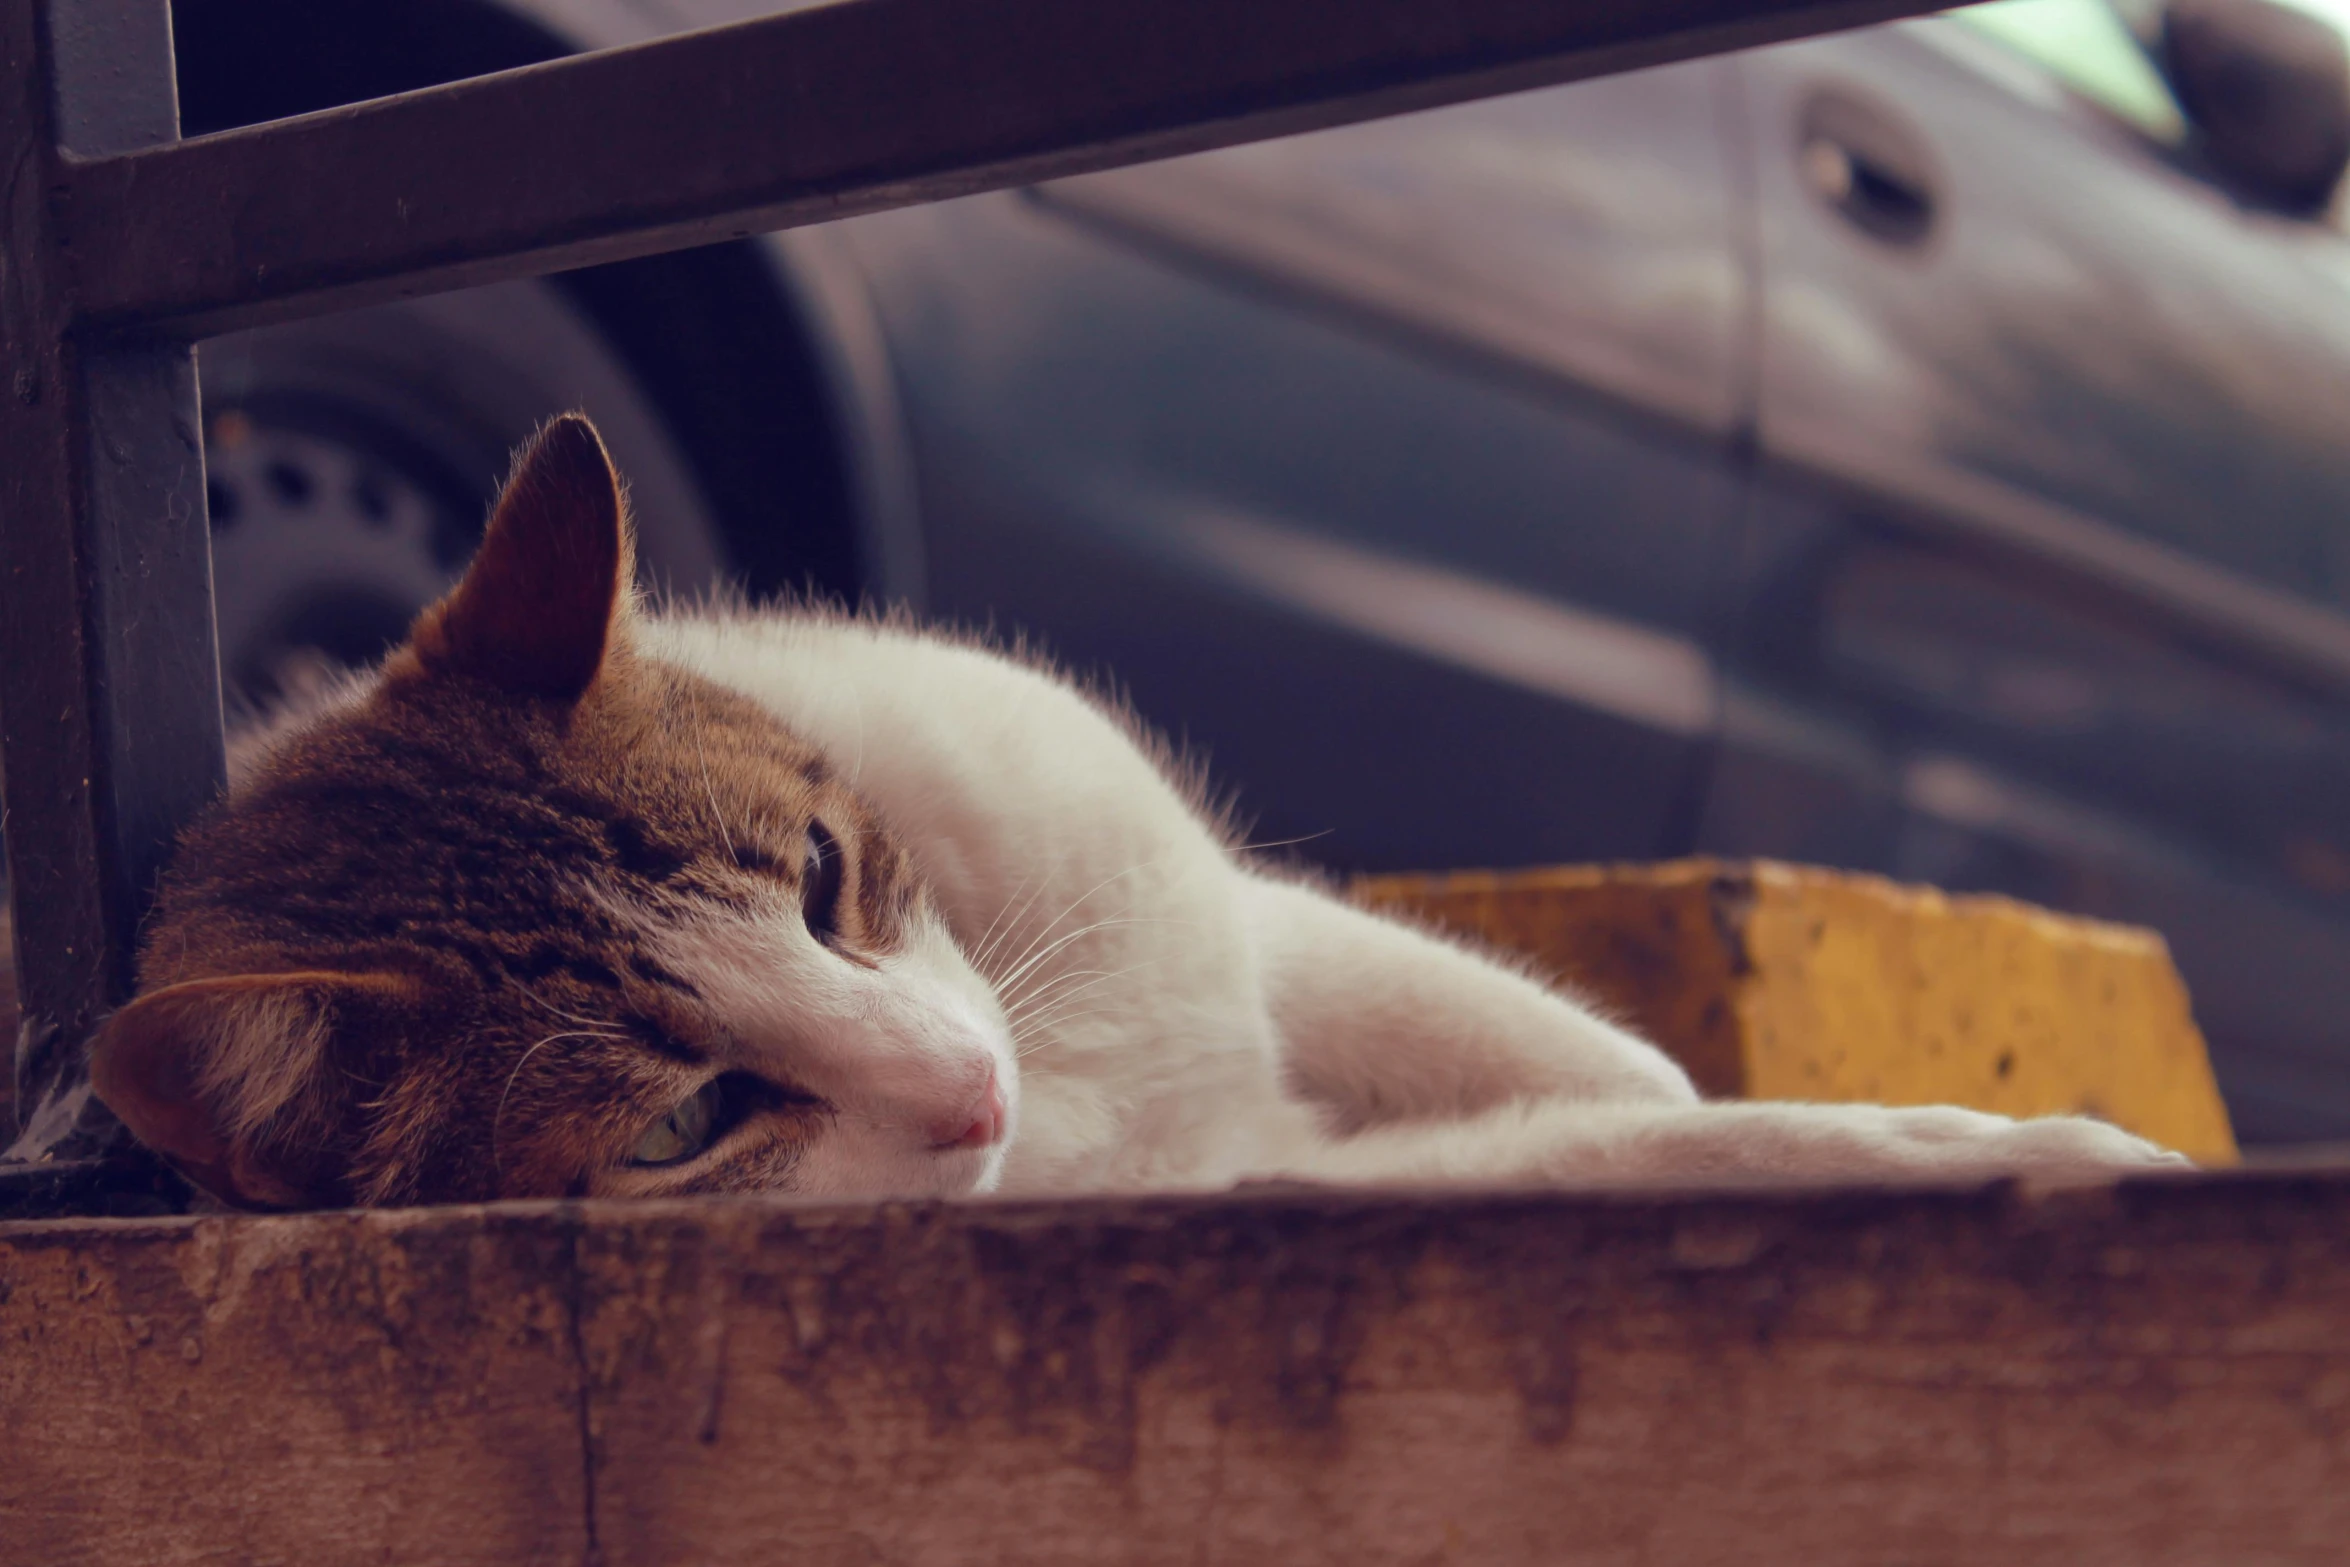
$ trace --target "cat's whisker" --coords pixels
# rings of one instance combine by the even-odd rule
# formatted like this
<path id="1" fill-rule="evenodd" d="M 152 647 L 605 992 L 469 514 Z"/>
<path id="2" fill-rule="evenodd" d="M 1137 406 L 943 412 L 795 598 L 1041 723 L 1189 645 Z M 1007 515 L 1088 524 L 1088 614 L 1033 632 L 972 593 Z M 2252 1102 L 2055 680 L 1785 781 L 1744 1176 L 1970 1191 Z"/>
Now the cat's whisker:
<path id="1" fill-rule="evenodd" d="M 1007 1007 L 1007 1017 L 1019 1015 L 1022 1010 L 1039 1005 L 1056 991 L 1077 981 L 1106 979 L 1121 971 L 1089 970 L 1074 970 L 1051 977 L 1034 991 L 1025 993 L 1013 1004 Z"/>
<path id="2" fill-rule="evenodd" d="M 1055 918 L 1040 929 L 1030 943 L 1013 961 L 1016 965 L 1024 959 L 1065 920 L 1097 894 L 1119 881 L 1163 863 L 1165 855 L 1129 866 L 1101 880 L 1069 903 Z M 1008 983 L 991 979 L 991 983 Z M 1040 883 L 1039 894 L 1044 890 Z"/>
<path id="3" fill-rule="evenodd" d="M 1288 839 L 1235 843 L 1231 850 L 1236 854 L 1245 854 L 1298 845 L 1314 841 L 1321 838 L 1331 836 L 1335 829 L 1324 829 L 1319 831 L 1300 835 Z"/>
<path id="4" fill-rule="evenodd" d="M 1035 878 L 1035 885 L 997 939 L 995 946 L 998 950 L 990 951 L 990 964 L 1002 957 L 1001 948 L 1015 936 L 1038 900 L 1043 896 L 1049 884 L 1045 878 Z M 1059 923 L 1059 918 L 1065 918 L 1068 911 L 1064 910 L 1063 915 L 1045 927 L 1021 954 L 1033 949 L 1035 942 Z M 995 983 L 995 976 L 983 967 L 978 970 L 991 984 Z M 1024 878 L 1024 886 L 1029 878 Z"/>
<path id="5" fill-rule="evenodd" d="M 1023 996 L 1016 1005 L 1006 1009 L 1007 1023 L 1016 1030 L 1047 1011 L 1125 977 L 1157 965 L 1160 960 L 1152 959 L 1114 970 L 1082 970 L 1059 976 L 1032 994 Z"/>
<path id="6" fill-rule="evenodd" d="M 1014 1005 L 1021 994 L 1020 982 L 1061 948 L 1084 936 L 1103 929 L 1136 925 L 1197 925 L 1196 921 L 1154 916 L 1123 916 L 1096 921 L 1066 935 L 1024 961 L 1020 967 L 994 984 L 1000 1001 Z"/>
<path id="7" fill-rule="evenodd" d="M 1070 1011 L 1091 993 L 1115 981 L 1158 965 L 1164 960 L 1153 958 L 1110 971 L 1080 970 L 1055 977 L 1006 1008 L 1007 1027 L 1017 1045 L 1026 1037 L 1048 1028 L 1057 1027 L 1077 1017 L 1094 1016 L 1116 1009 L 1099 1004 L 1078 1012 Z M 1162 923 L 1195 923 L 1187 921 L 1166 921 Z"/>
<path id="8" fill-rule="evenodd" d="M 1066 1006 L 1075 1005 L 1092 996 L 1096 987 L 1090 985 L 1057 996 L 1029 1011 L 1025 1011 L 1016 1018 L 1007 1020 L 1007 1025 L 1015 1038 L 1036 1029 L 1048 1026 L 1056 1015 Z"/>
<path id="9" fill-rule="evenodd" d="M 1117 1009 L 1102 998 L 1096 997 L 1091 1003 L 1075 997 L 1033 1016 L 1023 1018 L 1011 1032 L 1016 1043 L 1023 1042 L 1041 1030 L 1048 1028 L 1068 1017 Z"/>
<path id="10" fill-rule="evenodd" d="M 1052 1042 L 1054 1036 L 1071 1025 L 1085 1019 L 1105 1015 L 1117 1009 L 1103 1007 L 1073 1009 L 1036 1020 L 1014 1037 L 1016 1057 L 1025 1055 Z"/>
<path id="11" fill-rule="evenodd" d="M 1035 1038 L 1015 1042 L 1014 1060 L 1023 1060 L 1050 1046 L 1057 1041 L 1050 1038 Z M 1099 1010 L 1076 1013 L 1071 1017 L 1055 1020 L 1055 1027 L 1063 1027 L 1090 1017 L 1103 1015 Z"/>
<path id="12" fill-rule="evenodd" d="M 1061 999 L 1034 1015 L 1023 1017 L 1011 1031 L 1017 1054 L 1025 1054 L 1050 1040 L 1043 1036 L 1086 1018 L 1119 1014 L 1131 1009 L 1117 1005 L 1112 998 L 1094 996 L 1089 1002 L 1084 996 L 1074 994 Z"/>
<path id="13" fill-rule="evenodd" d="M 713 825 L 726 843 L 730 859 L 739 853 L 733 834 L 727 827 L 715 790 L 708 762 L 700 725 L 688 723 L 687 727 L 693 738 L 702 780 L 709 803 Z"/>
<path id="14" fill-rule="evenodd" d="M 1131 865 L 1102 879 L 1070 902 L 1061 912 L 1043 926 L 1008 966 L 1012 972 L 1000 977 L 982 973 L 991 983 L 999 987 L 1009 984 L 1041 942 L 1096 895 L 1119 881 L 1163 865 L 1169 857 L 1163 855 Z M 1044 889 L 1040 883 L 1038 896 Z"/>
<path id="15" fill-rule="evenodd" d="M 532 991 L 518 987 L 515 993 L 558 1019 L 590 1028 L 607 1027 L 610 1020 L 583 1015 L 558 1006 Z"/>
<path id="16" fill-rule="evenodd" d="M 1005 924 L 1006 916 L 1010 913 L 1012 905 L 1036 878 L 1031 875 L 1023 878 L 1006 898 L 987 928 L 983 931 L 968 960 L 975 971 L 984 974 L 987 962 L 998 939 L 997 934 L 999 928 L 1009 929 Z"/>
<path id="17" fill-rule="evenodd" d="M 998 989 L 999 999 L 1013 990 L 1019 983 L 1059 951 L 1076 941 L 1101 930 L 1130 925 L 1162 923 L 1156 920 L 1140 917 L 1120 917 L 1091 922 L 1063 936 L 1025 960 L 1021 966 L 1003 980 Z"/>
<path id="18" fill-rule="evenodd" d="M 1155 966 L 1155 960 L 1111 971 L 1095 971 L 1072 976 L 1082 982 L 1045 988 L 1022 1002 L 1008 1017 L 1021 1026 L 1143 970 Z"/>
<path id="19" fill-rule="evenodd" d="M 494 1112 L 490 1132 L 493 1174 L 502 1177 L 502 1156 L 500 1146 L 500 1134 L 504 1109 L 520 1073 L 534 1055 L 547 1045 L 563 1039 L 591 1038 L 615 1040 L 626 1038 L 622 1034 L 597 1030 L 577 1030 L 551 1034 L 536 1042 L 523 1053 L 509 1074 Z"/>

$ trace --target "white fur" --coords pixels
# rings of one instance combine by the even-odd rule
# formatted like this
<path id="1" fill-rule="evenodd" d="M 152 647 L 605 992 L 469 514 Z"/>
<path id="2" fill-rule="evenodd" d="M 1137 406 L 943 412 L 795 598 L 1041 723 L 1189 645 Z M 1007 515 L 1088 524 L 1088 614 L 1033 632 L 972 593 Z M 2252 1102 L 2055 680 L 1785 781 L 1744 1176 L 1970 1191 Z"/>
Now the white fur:
<path id="1" fill-rule="evenodd" d="M 647 618 L 638 646 L 754 699 L 827 753 L 908 845 L 946 928 L 892 971 L 861 974 L 782 933 L 700 932 L 675 956 L 704 982 L 721 975 L 728 1006 L 770 1021 L 841 1074 L 824 1091 L 876 1124 L 923 1115 L 991 1062 L 1014 1106 L 1008 1150 L 947 1165 L 914 1157 L 903 1135 L 829 1152 L 818 1190 L 877 1192 L 996 1189 L 1017 1193 L 1220 1187 L 1261 1175 L 1350 1181 L 1704 1179 L 1727 1176 L 2023 1173 L 2048 1176 L 2185 1161 L 2096 1122 L 2063 1118 L 2021 1123 L 1959 1110 L 1777 1104 L 1702 1105 L 1679 1067 L 1650 1045 L 1500 965 L 1254 868 L 1232 851 L 1118 721 L 1060 679 L 983 649 L 865 620 L 719 611 Z"/>

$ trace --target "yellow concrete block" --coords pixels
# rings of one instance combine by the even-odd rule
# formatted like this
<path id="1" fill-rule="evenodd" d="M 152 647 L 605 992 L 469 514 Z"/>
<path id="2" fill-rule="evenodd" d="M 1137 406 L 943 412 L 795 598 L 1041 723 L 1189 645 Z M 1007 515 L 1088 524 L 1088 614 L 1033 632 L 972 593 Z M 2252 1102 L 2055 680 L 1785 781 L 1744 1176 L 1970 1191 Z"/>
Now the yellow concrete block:
<path id="1" fill-rule="evenodd" d="M 1770 863 L 1691 862 L 1363 879 L 1358 898 L 1520 952 L 1672 1052 L 1709 1096 L 1907 1104 L 1952 1103 L 2018 1116 L 2065 1112 L 2091 1113 L 2209 1163 L 2234 1162 L 2236 1145 L 2182 981 L 2155 932 L 2055 914 L 2000 896 L 1951 896 L 1878 878 Z"/>

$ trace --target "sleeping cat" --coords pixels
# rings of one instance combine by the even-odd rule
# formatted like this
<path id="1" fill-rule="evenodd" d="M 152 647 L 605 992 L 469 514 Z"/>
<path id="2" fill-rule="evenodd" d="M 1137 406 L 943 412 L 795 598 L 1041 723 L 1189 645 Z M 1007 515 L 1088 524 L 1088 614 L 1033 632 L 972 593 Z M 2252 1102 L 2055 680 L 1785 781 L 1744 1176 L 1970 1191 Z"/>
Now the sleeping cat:
<path id="1" fill-rule="evenodd" d="M 731 609 L 649 613 L 633 602 L 630 533 L 618 480 L 587 421 L 552 422 L 521 456 L 470 571 L 379 670 L 317 694 L 238 743 L 231 795 L 183 836 L 143 942 L 139 996 L 101 1031 L 92 1066 L 99 1093 L 138 1137 L 229 1203 L 273 1207 L 756 1190 L 844 1196 L 1219 1188 L 1249 1177 L 1408 1182 L 2087 1172 L 2185 1162 L 2099 1122 L 2061 1118 L 2018 1123 L 1958 1109 L 1704 1103 L 1663 1053 L 1496 961 L 1346 905 L 1311 883 L 1251 862 L 1130 719 L 1038 668 L 970 643 L 868 618 Z"/>

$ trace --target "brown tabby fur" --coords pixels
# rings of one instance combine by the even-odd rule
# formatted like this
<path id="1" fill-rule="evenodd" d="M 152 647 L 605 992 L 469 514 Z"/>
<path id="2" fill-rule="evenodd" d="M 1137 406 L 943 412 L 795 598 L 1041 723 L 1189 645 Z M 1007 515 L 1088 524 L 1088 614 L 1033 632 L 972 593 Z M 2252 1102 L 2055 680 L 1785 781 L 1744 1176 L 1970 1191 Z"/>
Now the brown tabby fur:
<path id="1" fill-rule="evenodd" d="M 649 951 L 645 919 L 691 921 L 697 910 L 799 907 L 809 822 L 819 819 L 845 855 L 836 947 L 864 961 L 891 952 L 920 892 L 883 825 L 813 750 L 744 698 L 630 653 L 629 548 L 618 493 L 550 492 L 544 476 L 579 464 L 541 461 L 555 443 L 596 442 L 583 420 L 553 423 L 520 461 L 466 582 L 421 619 L 378 683 L 265 755 L 248 783 L 186 834 L 142 945 L 141 997 L 101 1035 L 95 1066 L 100 1093 L 141 1136 L 228 1200 L 259 1206 L 376 1204 L 584 1192 L 703 1077 L 716 1022 L 698 994 Z M 831 1112 L 821 1100 L 778 1088 L 766 1135 L 695 1183 L 710 1188 L 783 1186 L 800 1147 Z M 550 554 L 560 513 L 584 505 L 609 508 L 617 549 Z"/>

